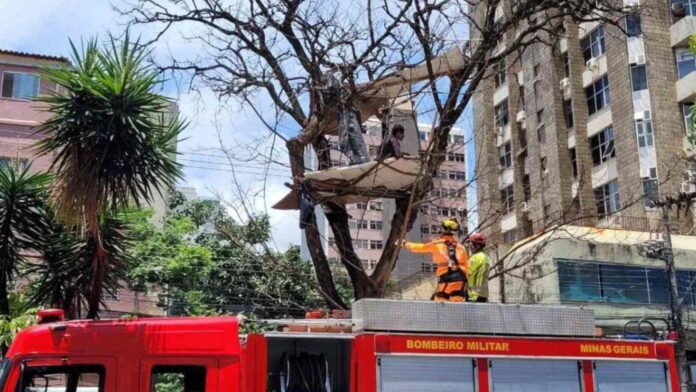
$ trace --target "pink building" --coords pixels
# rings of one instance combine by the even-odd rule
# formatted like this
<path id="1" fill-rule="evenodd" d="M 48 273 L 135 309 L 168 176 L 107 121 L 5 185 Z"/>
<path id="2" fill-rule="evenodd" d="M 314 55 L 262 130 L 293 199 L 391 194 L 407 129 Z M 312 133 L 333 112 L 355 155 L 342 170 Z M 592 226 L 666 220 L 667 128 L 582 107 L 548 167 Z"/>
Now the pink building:
<path id="1" fill-rule="evenodd" d="M 46 170 L 50 165 L 51 158 L 47 156 L 37 157 L 33 144 L 42 137 L 36 134 L 33 128 L 49 117 L 49 113 L 42 110 L 41 105 L 33 100 L 36 96 L 49 93 L 55 90 L 56 85 L 41 77 L 41 68 L 67 63 L 66 59 L 61 57 L 33 54 L 4 50 L 0 49 L 0 164 L 5 163 L 12 159 L 18 159 L 23 163 L 32 163 L 32 170 Z"/>
<path id="2" fill-rule="evenodd" d="M 19 159 L 22 164 L 30 164 L 33 171 L 47 171 L 51 164 L 51 156 L 37 156 L 34 145 L 42 136 L 33 129 L 51 116 L 34 98 L 56 90 L 56 85 L 41 77 L 41 70 L 45 67 L 67 64 L 68 60 L 62 57 L 26 53 L 0 49 L 0 165 L 6 164 L 12 160 Z M 122 314 L 137 314 L 156 315 L 162 313 L 162 309 L 157 306 L 157 297 L 122 289 L 116 297 L 107 299 L 107 309 L 104 316 L 112 316 Z"/>

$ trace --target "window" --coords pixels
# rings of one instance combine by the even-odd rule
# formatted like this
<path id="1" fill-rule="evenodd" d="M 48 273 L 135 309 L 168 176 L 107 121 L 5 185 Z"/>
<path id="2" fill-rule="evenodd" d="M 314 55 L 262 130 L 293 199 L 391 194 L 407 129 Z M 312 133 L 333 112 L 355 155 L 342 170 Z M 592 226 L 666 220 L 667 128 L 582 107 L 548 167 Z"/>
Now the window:
<path id="1" fill-rule="evenodd" d="M 495 123 L 496 127 L 502 127 L 506 126 L 509 122 L 508 104 L 507 100 L 505 100 L 495 107 Z"/>
<path id="2" fill-rule="evenodd" d="M 642 33 L 642 29 L 641 16 L 637 13 L 633 13 L 626 16 L 626 32 L 629 37 L 634 37 L 639 35 Z"/>
<path id="3" fill-rule="evenodd" d="M 452 140 L 452 143 L 455 144 L 464 144 L 464 136 L 462 135 L 453 135 L 451 136 Z M 506 103 L 506 110 L 507 108 L 507 101 Z"/>
<path id="4" fill-rule="evenodd" d="M 682 110 L 685 124 L 685 128 L 688 132 L 691 128 L 691 113 L 693 108 L 693 104 L 683 104 L 682 106 Z"/>
<path id="5" fill-rule="evenodd" d="M 607 391 L 656 392 L 668 392 L 667 378 L 665 372 L 665 365 L 662 363 L 644 363 L 633 361 L 595 361 L 595 368 L 596 390 L 600 392 Z"/>
<path id="6" fill-rule="evenodd" d="M 583 52 L 584 59 L 587 61 L 593 58 L 597 58 L 606 52 L 606 47 L 604 33 L 604 26 L 600 25 L 592 31 L 586 36 L 581 40 L 581 45 Z"/>
<path id="7" fill-rule="evenodd" d="M 654 146 L 654 136 L 652 124 L 652 120 L 649 118 L 645 119 L 640 119 L 635 121 L 635 127 L 638 145 L 641 148 Z"/>
<path id="8" fill-rule="evenodd" d="M 154 366 L 152 372 L 151 385 L 150 392 L 204 392 L 206 388 L 206 369 L 202 366 Z"/>
<path id="9" fill-rule="evenodd" d="M 631 65 L 631 76 L 633 91 L 639 91 L 644 90 L 648 88 L 647 81 L 647 76 L 645 63 L 640 65 Z"/>
<path id="10" fill-rule="evenodd" d="M 494 77 L 495 87 L 497 88 L 505 84 L 506 80 L 506 64 L 505 59 L 501 59 L 495 66 L 495 73 Z"/>
<path id="11" fill-rule="evenodd" d="M 529 359 L 491 359 L 490 364 L 492 390 L 498 392 L 539 392 L 543 391 L 566 392 L 581 392 L 581 387 L 578 362 L 574 360 L 551 360 Z"/>
<path id="12" fill-rule="evenodd" d="M 37 75 L 25 73 L 4 72 L 2 82 L 2 97 L 20 99 L 31 99 L 37 96 L 39 92 L 39 83 L 40 79 Z"/>
<path id="13" fill-rule="evenodd" d="M 353 240 L 354 249 L 367 249 L 369 248 L 369 244 L 368 240 L 362 239 L 357 239 Z"/>
<path id="14" fill-rule="evenodd" d="M 535 99 L 538 99 L 540 95 L 540 92 L 539 87 L 540 83 L 538 80 L 533 82 L 533 91 Z"/>
<path id="15" fill-rule="evenodd" d="M 512 167 L 512 159 L 511 146 L 509 142 L 508 142 L 497 148 L 499 149 L 499 153 L 500 169 L 506 169 Z"/>
<path id="16" fill-rule="evenodd" d="M 656 168 L 650 168 L 650 177 L 645 177 L 641 179 L 643 191 L 644 203 L 645 207 L 651 208 L 655 205 L 653 203 L 658 200 L 659 196 L 658 181 L 657 176 L 657 172 Z"/>
<path id="17" fill-rule="evenodd" d="M 428 139 L 429 134 L 428 132 L 420 131 L 418 132 L 419 136 L 419 139 L 422 141 L 427 141 Z"/>
<path id="18" fill-rule="evenodd" d="M 542 109 L 538 111 L 537 112 L 536 116 L 537 124 L 538 126 L 544 122 L 544 110 Z"/>
<path id="19" fill-rule="evenodd" d="M 330 248 L 334 248 L 336 244 L 336 242 L 335 238 L 329 238 L 328 240 L 328 244 Z"/>
<path id="20" fill-rule="evenodd" d="M 447 154 L 447 159 L 448 161 L 457 162 L 465 162 L 465 154 L 461 153 L 449 153 L 451 154 Z"/>
<path id="21" fill-rule="evenodd" d="M 430 263 L 421 263 L 421 272 L 429 273 L 430 272 L 434 272 L 434 265 Z"/>
<path id="22" fill-rule="evenodd" d="M 424 234 L 430 234 L 430 226 L 428 225 L 421 225 L 421 233 Z"/>
<path id="23" fill-rule="evenodd" d="M 540 74 L 541 66 L 540 64 L 536 64 L 535 66 L 534 64 L 533 72 L 534 78 L 538 78 Z"/>
<path id="24" fill-rule="evenodd" d="M 352 229 L 367 229 L 368 227 L 368 221 L 362 220 L 356 220 L 352 219 L 350 220 L 349 221 L 349 227 Z"/>
<path id="25" fill-rule="evenodd" d="M 570 64 L 568 51 L 562 54 L 562 55 L 564 70 L 564 75 L 566 78 L 570 77 Z"/>
<path id="26" fill-rule="evenodd" d="M 563 103 L 563 112 L 565 123 L 566 129 L 570 129 L 574 127 L 574 120 L 573 113 L 572 100 L 564 100 Z"/>
<path id="27" fill-rule="evenodd" d="M 696 70 L 696 59 L 693 53 L 690 49 L 686 48 L 676 49 L 676 57 L 678 72 L 678 76 L 680 80 Z"/>
<path id="28" fill-rule="evenodd" d="M 501 204 L 501 210 L 503 214 L 506 214 L 512 212 L 514 204 L 514 199 L 513 186 L 511 185 L 500 190 Z"/>
<path id="29" fill-rule="evenodd" d="M 354 204 L 355 208 L 361 210 L 365 210 L 367 207 L 367 203 L 361 202 L 360 203 L 356 203 Z"/>
<path id="30" fill-rule="evenodd" d="M 530 177 L 529 175 L 525 175 L 523 178 L 523 183 L 524 201 L 526 202 L 530 200 L 531 196 L 531 192 Z"/>
<path id="31" fill-rule="evenodd" d="M 46 390 L 60 392 L 74 392 L 80 390 L 88 390 L 98 392 L 104 391 L 104 385 L 105 369 L 101 366 L 92 366 L 77 365 L 73 366 L 30 366 L 25 368 L 22 372 L 21 386 L 25 392 L 42 391 Z"/>
<path id="32" fill-rule="evenodd" d="M 594 192 L 598 216 L 601 218 L 617 212 L 620 207 L 620 200 L 617 180 L 613 180 L 608 183 L 594 189 Z"/>
<path id="33" fill-rule="evenodd" d="M 15 165 L 15 167 L 17 167 L 21 170 L 25 169 L 28 165 L 28 160 L 26 159 L 21 159 L 6 157 L 0 157 L 0 168 L 5 167 L 11 165 Z"/>
<path id="34" fill-rule="evenodd" d="M 466 180 L 466 176 L 464 172 L 458 171 L 450 171 L 449 174 L 448 178 L 451 180 L 460 181 L 464 181 Z"/>
<path id="35" fill-rule="evenodd" d="M 383 228 L 383 222 L 381 221 L 370 221 L 370 229 L 373 230 L 382 230 Z"/>
<path id="36" fill-rule="evenodd" d="M 578 170 L 577 159 L 576 148 L 570 148 L 569 151 L 571 162 L 573 177 L 573 178 L 577 178 L 578 176 Z"/>
<path id="37" fill-rule="evenodd" d="M 548 161 L 547 157 L 541 157 L 540 162 L 540 166 L 542 174 L 543 175 L 548 173 Z"/>
<path id="38" fill-rule="evenodd" d="M 502 233 L 503 238 L 503 242 L 506 243 L 511 244 L 515 242 L 516 240 L 516 235 L 515 230 L 510 230 Z"/>
<path id="39" fill-rule="evenodd" d="M 666 269 L 622 264 L 613 264 L 598 262 L 591 262 L 579 260 L 557 259 L 561 301 L 605 302 L 620 303 L 667 304 L 669 300 L 669 285 Z M 688 282 L 690 271 L 678 271 L 678 279 L 679 287 L 685 292 Z"/>
<path id="40" fill-rule="evenodd" d="M 684 11 L 685 15 L 696 15 L 696 0 L 672 0 L 672 6 L 674 10 L 675 5 L 681 5 Z"/>
<path id="41" fill-rule="evenodd" d="M 381 201 L 375 201 L 369 203 L 369 210 L 376 211 L 381 211 L 383 210 L 383 206 Z"/>
<path id="42" fill-rule="evenodd" d="M 383 241 L 381 240 L 374 240 L 370 241 L 370 249 L 375 250 L 379 250 L 383 248 Z"/>
<path id="43" fill-rule="evenodd" d="M 537 129 L 537 134 L 539 143 L 546 143 L 546 139 L 545 126 L 542 125 L 542 126 Z"/>
<path id="44" fill-rule="evenodd" d="M 607 75 L 604 75 L 585 89 L 587 101 L 589 116 L 597 112 L 606 106 L 610 104 L 610 93 Z"/>
<path id="45" fill-rule="evenodd" d="M 597 166 L 615 157 L 613 129 L 611 126 L 606 128 L 590 138 L 590 144 L 593 161 L 593 165 Z"/>

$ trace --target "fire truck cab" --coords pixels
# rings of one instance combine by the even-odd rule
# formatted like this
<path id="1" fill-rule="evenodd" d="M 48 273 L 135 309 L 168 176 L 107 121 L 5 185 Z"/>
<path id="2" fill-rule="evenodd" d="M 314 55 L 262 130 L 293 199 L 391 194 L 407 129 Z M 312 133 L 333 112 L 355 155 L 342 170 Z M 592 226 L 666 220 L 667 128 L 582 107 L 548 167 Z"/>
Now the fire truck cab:
<path id="1" fill-rule="evenodd" d="M 581 308 L 487 304 L 448 304 L 413 301 L 363 300 L 354 304 L 352 320 L 280 320 L 286 331 L 239 336 L 237 319 L 233 317 L 142 319 L 99 321 L 62 321 L 59 312 L 41 313 L 42 323 L 20 332 L 0 365 L 0 392 L 114 392 L 118 391 L 163 392 L 320 392 L 429 392 L 433 391 L 502 392 L 678 392 L 679 386 L 672 341 L 661 340 L 636 340 L 596 338 L 592 310 Z"/>

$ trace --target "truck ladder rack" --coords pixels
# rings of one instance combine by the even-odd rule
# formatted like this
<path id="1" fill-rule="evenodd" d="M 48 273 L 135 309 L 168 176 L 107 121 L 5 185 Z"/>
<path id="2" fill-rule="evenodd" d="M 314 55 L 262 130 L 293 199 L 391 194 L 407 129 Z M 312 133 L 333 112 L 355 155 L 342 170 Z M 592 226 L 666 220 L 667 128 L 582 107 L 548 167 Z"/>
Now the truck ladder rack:
<path id="1" fill-rule="evenodd" d="M 489 303 L 446 303 L 426 301 L 370 299 L 365 299 L 354 302 L 352 310 L 353 331 L 375 331 L 433 333 L 456 333 L 496 335 L 545 336 L 595 337 L 594 310 L 587 308 L 564 306 L 499 304 Z"/>

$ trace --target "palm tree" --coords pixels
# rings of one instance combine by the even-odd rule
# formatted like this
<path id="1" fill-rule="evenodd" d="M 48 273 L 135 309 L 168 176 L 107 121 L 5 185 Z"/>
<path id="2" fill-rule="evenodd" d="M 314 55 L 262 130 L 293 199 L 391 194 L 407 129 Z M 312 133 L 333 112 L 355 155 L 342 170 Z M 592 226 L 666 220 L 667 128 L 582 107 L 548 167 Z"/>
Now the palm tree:
<path id="1" fill-rule="evenodd" d="M 46 78 L 59 86 L 58 92 L 39 99 L 47 104 L 51 117 L 37 129 L 47 136 L 37 145 L 41 154 L 53 156 L 52 170 L 55 176 L 52 199 L 57 215 L 70 226 L 80 229 L 94 240 L 95 250 L 90 266 L 91 274 L 87 297 L 87 318 L 97 317 L 110 264 L 113 260 L 109 256 L 100 229 L 112 213 L 125 209 L 133 203 L 151 202 L 155 194 L 172 187 L 181 175 L 181 169 L 174 159 L 176 139 L 184 125 L 177 115 L 172 115 L 172 103 L 156 91 L 162 82 L 159 71 L 146 62 L 149 51 L 137 42 L 131 42 L 127 34 L 120 44 L 112 37 L 108 45 L 100 47 L 95 40 L 87 42 L 80 51 L 72 42 L 72 65 L 45 69 Z"/>
<path id="2" fill-rule="evenodd" d="M 47 213 L 45 207 L 45 203 L 48 187 L 52 177 L 44 173 L 31 174 L 29 166 L 20 169 L 19 164 L 11 163 L 0 167 L 0 314 L 10 316 L 9 294 L 19 268 L 28 264 L 27 256 L 32 252 L 39 252 L 47 231 Z"/>

